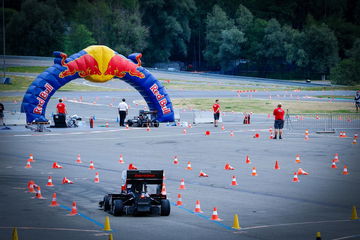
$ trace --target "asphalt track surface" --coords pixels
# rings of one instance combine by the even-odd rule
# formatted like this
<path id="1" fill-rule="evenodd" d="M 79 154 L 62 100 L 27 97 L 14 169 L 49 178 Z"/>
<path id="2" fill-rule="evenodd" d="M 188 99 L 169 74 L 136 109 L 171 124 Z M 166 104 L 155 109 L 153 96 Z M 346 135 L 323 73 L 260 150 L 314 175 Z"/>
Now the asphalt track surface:
<path id="1" fill-rule="evenodd" d="M 304 131 L 285 131 L 283 140 L 270 140 L 268 129 L 274 123 L 264 115 L 254 115 L 250 125 L 244 125 L 232 120 L 238 115 L 224 117 L 224 131 L 209 124 L 200 124 L 187 129 L 187 134 L 183 133 L 183 127 L 171 127 L 164 124 L 149 131 L 139 128 L 124 129 L 117 126 L 115 105 L 123 96 L 127 97 L 134 113 L 143 106 L 137 106 L 132 102 L 142 97 L 131 90 L 113 93 L 91 92 L 74 93 L 58 92 L 48 104 L 48 116 L 55 107 L 57 97 L 67 97 L 66 103 L 71 114 L 76 113 L 85 117 L 96 115 L 95 128 L 90 129 L 87 122 L 83 127 L 74 129 L 51 129 L 51 132 L 35 133 L 21 126 L 16 126 L 0 131 L 0 193 L 2 197 L 0 204 L 0 239 L 10 239 L 12 227 L 18 227 L 19 239 L 108 239 L 107 233 L 102 231 L 105 216 L 109 216 L 114 239 L 241 239 L 245 240 L 298 239 L 315 239 L 316 232 L 321 232 L 323 239 L 360 239 L 359 221 L 350 220 L 352 206 L 360 206 L 359 189 L 360 172 L 359 155 L 359 144 L 352 144 L 352 136 L 358 131 L 347 131 L 348 138 L 339 138 L 338 133 L 321 135 L 310 131 L 310 140 L 304 141 Z M 173 206 L 169 217 L 151 216 L 130 216 L 114 217 L 100 210 L 97 203 L 105 194 L 119 192 L 121 171 L 126 169 L 129 163 L 133 163 L 140 169 L 165 169 L 168 199 L 173 203 L 177 202 L 177 193 L 182 193 L 183 207 Z M 41 188 L 45 200 L 33 199 L 34 194 L 25 191 L 28 180 L 34 180 Z M 299 177 L 300 183 L 292 182 L 293 174 L 300 167 L 311 174 Z M 335 153 L 339 154 L 340 161 L 337 169 L 331 169 L 331 161 Z M 80 215 L 68 216 L 73 201 L 76 201 Z M 215 206 L 222 221 L 216 222 L 209 219 Z M 241 230 L 232 229 L 234 214 L 238 214 Z M 57 193 L 58 207 L 49 207 L 53 191 Z M 30 169 L 25 169 L 26 161 L 31 152 L 35 160 Z M 196 200 L 201 200 L 202 214 L 193 213 Z M 8 111 L 19 110 L 19 103 L 5 103 Z M 76 182 L 71 185 L 64 185 L 60 182 L 64 176 Z M 63 165 L 63 169 L 51 169 L 54 160 Z M 46 187 L 48 176 L 52 176 L 55 187 Z M 178 190 L 181 178 L 185 179 L 186 190 Z M 96 171 L 100 174 L 100 183 L 93 183 Z M 236 176 L 239 186 L 231 186 L 232 176 Z M 207 178 L 197 177 L 201 169 L 208 174 Z M 348 168 L 350 175 L 342 175 L 344 163 Z M 75 164 L 77 154 L 81 154 L 82 164 Z M 226 163 L 234 167 L 233 171 L 223 170 Z M 184 111 L 184 120 L 190 119 L 191 112 Z M 120 153 L 124 156 L 125 165 L 118 162 Z M 93 160 L 96 170 L 89 170 L 89 162 Z M 279 163 L 281 170 L 273 170 L 276 159 Z M 300 153 L 301 163 L 295 163 L 295 155 Z M 258 176 L 251 176 L 252 167 L 256 167 Z M 179 160 L 179 165 L 172 164 L 175 154 Z M 194 170 L 185 170 L 189 160 Z M 244 163 L 246 155 L 250 156 L 251 164 Z M 110 128 L 103 127 L 105 120 L 110 122 Z M 83 95 L 84 101 L 80 104 L 76 99 Z M 260 138 L 253 138 L 254 133 L 260 133 Z M 205 131 L 211 131 L 210 136 L 205 136 Z M 208 98 L 210 93 L 201 93 Z M 234 136 L 230 136 L 230 131 L 234 131 Z"/>

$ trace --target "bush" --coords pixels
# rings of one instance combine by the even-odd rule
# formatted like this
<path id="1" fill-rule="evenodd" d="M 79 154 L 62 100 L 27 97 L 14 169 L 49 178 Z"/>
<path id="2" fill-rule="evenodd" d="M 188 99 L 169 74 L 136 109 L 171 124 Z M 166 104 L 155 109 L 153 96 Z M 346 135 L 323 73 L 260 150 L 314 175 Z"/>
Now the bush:
<path id="1" fill-rule="evenodd" d="M 360 84 L 360 63 L 356 61 L 352 58 L 348 58 L 350 59 L 345 59 L 343 60 L 333 68 L 331 70 L 330 76 L 331 82 L 334 84 L 347 85 L 355 85 Z"/>

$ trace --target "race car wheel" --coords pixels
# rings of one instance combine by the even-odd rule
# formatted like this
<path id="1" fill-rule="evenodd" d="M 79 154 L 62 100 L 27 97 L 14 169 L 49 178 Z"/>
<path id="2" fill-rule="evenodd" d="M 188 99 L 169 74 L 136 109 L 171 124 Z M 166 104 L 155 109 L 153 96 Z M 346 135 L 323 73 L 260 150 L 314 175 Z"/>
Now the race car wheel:
<path id="1" fill-rule="evenodd" d="M 170 203 L 168 199 L 164 199 L 162 200 L 161 201 L 161 216 L 169 216 L 170 214 Z"/>
<path id="2" fill-rule="evenodd" d="M 122 200 L 114 200 L 113 203 L 112 210 L 112 214 L 115 216 L 121 216 L 122 214 L 123 208 L 123 204 Z"/>
<path id="3" fill-rule="evenodd" d="M 109 211 L 110 209 L 110 198 L 107 194 L 105 197 L 104 195 L 103 206 L 104 211 Z"/>
<path id="4" fill-rule="evenodd" d="M 153 126 L 155 127 L 159 127 L 159 121 L 155 120 L 153 122 Z"/>

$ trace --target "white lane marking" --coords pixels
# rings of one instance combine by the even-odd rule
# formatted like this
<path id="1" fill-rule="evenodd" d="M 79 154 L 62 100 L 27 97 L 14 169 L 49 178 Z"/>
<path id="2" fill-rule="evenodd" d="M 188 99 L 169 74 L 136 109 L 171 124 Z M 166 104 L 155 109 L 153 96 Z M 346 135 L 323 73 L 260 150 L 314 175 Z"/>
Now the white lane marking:
<path id="1" fill-rule="evenodd" d="M 87 232 L 92 232 L 99 233 L 103 231 L 98 230 L 93 230 L 81 229 L 63 228 L 55 228 L 37 227 L 15 227 L 15 228 L 19 229 L 30 230 L 47 230 L 64 231 L 70 231 Z M 14 227 L 1 227 L 0 225 L 0 229 L 13 229 Z"/>
<path id="2" fill-rule="evenodd" d="M 360 237 L 360 234 L 356 234 L 356 235 L 347 236 L 339 238 L 333 239 L 331 240 L 338 240 L 347 239 L 356 238 Z"/>

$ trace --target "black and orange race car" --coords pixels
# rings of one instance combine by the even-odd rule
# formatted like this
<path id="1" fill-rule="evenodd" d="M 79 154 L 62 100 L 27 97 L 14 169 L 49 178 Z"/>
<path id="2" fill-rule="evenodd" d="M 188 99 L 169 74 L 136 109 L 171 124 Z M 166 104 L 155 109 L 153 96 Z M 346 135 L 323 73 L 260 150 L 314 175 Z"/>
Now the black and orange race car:
<path id="1" fill-rule="evenodd" d="M 170 203 L 167 198 L 166 194 L 162 193 L 163 175 L 163 170 L 128 170 L 123 172 L 122 178 L 125 183 L 122 188 L 121 193 L 111 193 L 104 196 L 103 201 L 99 201 L 99 206 L 105 211 L 109 212 L 115 216 L 128 215 L 153 214 L 164 216 L 169 216 L 170 212 Z"/>
<path id="2" fill-rule="evenodd" d="M 156 111 L 151 111 L 139 110 L 139 115 L 134 117 L 133 119 L 129 119 L 126 124 L 130 127 L 159 127 L 160 122 L 156 120 Z"/>

